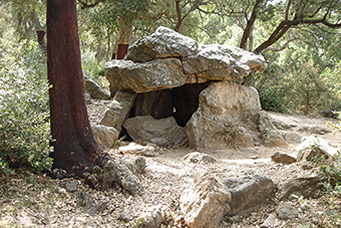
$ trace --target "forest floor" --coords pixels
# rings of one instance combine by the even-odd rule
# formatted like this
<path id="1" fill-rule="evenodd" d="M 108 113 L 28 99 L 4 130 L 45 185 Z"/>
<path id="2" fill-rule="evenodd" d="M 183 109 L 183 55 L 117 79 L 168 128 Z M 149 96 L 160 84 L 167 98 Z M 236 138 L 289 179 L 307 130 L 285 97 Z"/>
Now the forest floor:
<path id="1" fill-rule="evenodd" d="M 100 191 L 90 188 L 80 180 L 71 179 L 78 184 L 78 189 L 89 193 L 96 205 L 107 202 L 107 208 L 102 212 L 92 215 L 84 211 L 83 207 L 77 207 L 77 193 L 68 191 L 59 185 L 63 180 L 53 179 L 42 173 L 34 173 L 24 170 L 18 170 L 13 175 L 0 177 L 0 227 L 114 227 L 127 228 L 136 227 L 137 218 L 154 206 L 162 205 L 167 212 L 168 218 L 161 227 L 185 227 L 182 222 L 179 206 L 179 199 L 181 194 L 197 175 L 208 172 L 220 177 L 237 177 L 256 174 L 268 176 L 277 184 L 279 188 L 292 179 L 318 172 L 319 168 L 312 166 L 308 169 L 303 169 L 301 163 L 295 163 L 288 165 L 271 162 L 271 155 L 278 151 L 290 154 L 295 153 L 295 147 L 299 144 L 290 144 L 286 148 L 271 148 L 260 146 L 245 148 L 227 148 L 223 150 L 217 150 L 199 151 L 211 155 L 218 160 L 214 163 L 205 165 L 199 164 L 190 164 L 183 161 L 184 155 L 197 150 L 187 147 L 165 148 L 158 148 L 156 155 L 152 157 L 146 157 L 146 172 L 139 177 L 144 187 L 144 194 L 140 196 L 127 196 L 118 189 L 112 189 L 105 191 Z M 318 199 L 294 199 L 288 202 L 293 206 L 299 209 L 300 214 L 298 219 L 282 221 L 277 227 L 330 227 L 328 216 L 340 216 L 340 211 L 329 213 L 328 208 L 329 195 L 325 195 Z M 219 228 L 228 227 L 259 227 L 280 202 L 275 198 L 260 207 L 250 214 L 231 218 L 226 218 L 220 223 Z M 275 118 L 285 121 L 294 121 L 298 127 L 302 125 L 318 126 L 322 128 L 328 128 L 332 132 L 318 136 L 324 138 L 332 146 L 341 148 L 341 133 L 333 134 L 331 127 L 327 127 L 326 123 L 332 119 L 273 113 L 268 113 Z M 98 121 L 109 103 L 105 101 L 97 101 L 89 105 L 90 120 L 94 122 Z M 113 156 L 133 160 L 137 155 L 119 153 L 117 149 L 110 149 L 109 153 Z M 305 135 L 310 135 L 300 132 L 299 133 Z"/>

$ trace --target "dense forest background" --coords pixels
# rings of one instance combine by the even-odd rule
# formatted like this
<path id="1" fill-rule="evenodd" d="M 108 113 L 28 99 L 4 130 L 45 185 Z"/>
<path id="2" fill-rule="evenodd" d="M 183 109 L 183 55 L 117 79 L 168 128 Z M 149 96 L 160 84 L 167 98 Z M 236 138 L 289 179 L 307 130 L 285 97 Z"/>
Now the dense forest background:
<path id="1" fill-rule="evenodd" d="M 263 109 L 286 113 L 301 113 L 307 115 L 330 114 L 341 109 L 341 36 L 340 32 L 341 22 L 340 11 L 341 1 L 335 0 L 207 0 L 78 0 L 78 20 L 82 59 L 82 66 L 92 78 L 104 87 L 108 86 L 103 77 L 105 62 L 110 60 L 117 49 L 117 44 L 123 42 L 132 43 L 140 38 L 153 32 L 159 26 L 166 26 L 194 39 L 203 44 L 224 44 L 236 46 L 263 55 L 268 63 L 268 70 L 259 74 L 254 74 L 239 82 L 256 88 L 259 92 Z M 9 165 L 15 166 L 24 163 L 39 169 L 50 168 L 52 161 L 48 155 L 52 149 L 50 144 L 48 89 L 46 63 L 46 36 L 46 1 L 4 0 L 0 3 L 0 151 L 0 172 L 10 172 Z"/>

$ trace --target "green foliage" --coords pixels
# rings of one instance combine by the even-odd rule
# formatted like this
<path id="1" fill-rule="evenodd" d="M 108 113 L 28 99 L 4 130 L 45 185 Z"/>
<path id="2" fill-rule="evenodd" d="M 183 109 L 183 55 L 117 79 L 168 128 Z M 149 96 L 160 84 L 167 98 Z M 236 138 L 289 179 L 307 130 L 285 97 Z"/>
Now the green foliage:
<path id="1" fill-rule="evenodd" d="M 27 165 L 39 170 L 51 168 L 52 160 L 49 156 L 52 149 L 50 145 L 50 128 L 49 117 L 48 94 L 48 87 L 46 73 L 46 66 L 45 55 L 35 42 L 31 41 L 24 43 L 14 44 L 9 41 L 8 37 L 4 37 L 1 41 L 0 52 L 0 119 L 0 173 L 9 173 L 9 167 L 15 167 Z"/>

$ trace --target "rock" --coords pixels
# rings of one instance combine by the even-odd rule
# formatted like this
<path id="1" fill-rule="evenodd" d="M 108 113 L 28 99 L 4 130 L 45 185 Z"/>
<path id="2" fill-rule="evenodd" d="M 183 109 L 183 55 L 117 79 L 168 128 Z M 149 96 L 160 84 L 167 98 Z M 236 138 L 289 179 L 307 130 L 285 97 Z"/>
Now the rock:
<path id="1" fill-rule="evenodd" d="M 253 118 L 253 120 L 256 124 L 259 132 L 261 132 L 259 136 L 265 146 L 272 147 L 284 147 L 288 145 L 284 139 L 282 135 L 274 126 L 271 120 L 269 115 L 264 111 L 262 111 L 256 114 Z"/>
<path id="2" fill-rule="evenodd" d="M 112 60 L 106 64 L 106 77 L 110 83 L 110 89 L 111 93 L 122 90 L 133 91 L 137 93 L 143 93 L 158 90 L 175 88 L 186 84 L 203 83 L 209 80 L 237 80 L 238 78 L 247 76 L 253 71 L 261 71 L 265 69 L 266 65 L 265 60 L 262 56 L 251 53 L 236 47 L 231 47 L 224 45 L 212 45 L 198 46 L 197 42 L 170 29 L 163 27 L 159 27 L 154 34 L 143 38 L 132 45 L 130 47 L 125 60 Z"/>
<path id="3" fill-rule="evenodd" d="M 122 124 L 127 117 L 129 116 L 131 108 L 133 107 L 136 96 L 136 94 L 134 93 L 124 91 L 120 91 L 116 93 L 114 98 L 109 107 L 106 111 L 104 115 L 104 116 L 100 122 L 101 125 L 110 126 L 108 127 L 113 127 L 119 131 L 120 133 L 122 125 Z"/>
<path id="4" fill-rule="evenodd" d="M 260 111 L 261 107 L 257 91 L 253 88 L 246 87 L 233 82 L 223 81 L 221 82 L 213 82 L 199 94 L 199 106 L 187 124 L 187 132 L 190 145 L 196 148 L 211 148 L 213 149 L 225 147 L 232 144 L 239 139 L 252 138 L 244 141 L 253 144 L 252 133 L 242 126 L 249 124 L 245 122 Z"/>
<path id="5" fill-rule="evenodd" d="M 175 119 L 172 117 L 157 120 L 150 116 L 137 116 L 139 117 L 130 118 L 125 121 L 123 125 L 127 131 L 130 137 L 135 141 L 151 142 L 160 146 L 183 145 L 187 143 L 186 129 L 177 125 Z"/>
<path id="6" fill-rule="evenodd" d="M 320 197 L 321 194 L 323 189 L 323 183 L 325 179 L 325 177 L 322 173 L 317 175 L 312 175 L 314 176 L 296 178 L 291 180 L 283 186 L 283 187 L 280 191 L 278 196 L 280 200 L 289 200 L 291 195 L 302 196 L 306 198 L 316 198 Z"/>
<path id="7" fill-rule="evenodd" d="M 60 187 L 64 188 L 69 192 L 73 192 L 77 191 L 78 184 L 74 181 L 70 180 L 67 180 L 60 182 Z"/>
<path id="8" fill-rule="evenodd" d="M 139 174 L 141 174 L 145 172 L 146 164 L 146 159 L 144 157 L 140 156 L 136 158 L 134 162 L 134 164 L 136 168 L 136 172 Z"/>
<path id="9" fill-rule="evenodd" d="M 159 58 L 179 57 L 183 57 L 191 55 L 196 54 L 198 49 L 198 43 L 194 40 L 188 37 L 182 35 L 178 33 L 171 29 L 160 26 L 151 36 L 144 37 L 135 43 L 130 46 L 127 54 L 125 59 L 134 61 L 135 62 L 144 62 Z"/>
<path id="10" fill-rule="evenodd" d="M 92 131 L 95 139 L 98 145 L 102 147 L 104 149 L 109 148 L 113 145 L 114 141 L 118 139 L 119 135 L 119 133 L 115 128 L 102 125 L 93 125 L 92 127 Z"/>
<path id="11" fill-rule="evenodd" d="M 86 92 L 94 99 L 109 99 L 110 97 L 105 90 L 104 90 L 95 82 L 91 79 L 85 70 L 82 70 L 83 74 L 84 86 Z"/>
<path id="12" fill-rule="evenodd" d="M 85 93 L 85 100 L 86 104 L 92 104 L 91 97 L 92 96 L 88 93 Z"/>
<path id="13" fill-rule="evenodd" d="M 196 83 L 195 75 L 186 75 L 183 71 L 182 65 L 180 60 L 176 58 L 170 58 L 166 59 L 157 59 L 147 62 L 141 63 L 133 62 L 130 60 L 112 60 L 105 64 L 106 72 L 106 77 L 110 84 L 110 92 L 113 93 L 123 90 L 132 91 L 138 93 L 144 93 L 158 90 L 169 89 L 181 86 L 187 83 Z"/>
<path id="14" fill-rule="evenodd" d="M 162 222 L 166 219 L 167 215 L 166 211 L 165 210 L 162 206 L 154 206 L 156 207 L 148 208 L 146 213 L 145 213 L 138 218 L 137 219 L 137 227 L 146 228 L 155 228 L 160 226 Z"/>
<path id="15" fill-rule="evenodd" d="M 105 203 L 102 203 L 93 207 L 88 213 L 90 214 L 88 215 L 95 215 L 97 213 L 101 213 L 107 209 L 108 202 L 107 204 L 107 202 L 103 202 Z"/>
<path id="16" fill-rule="evenodd" d="M 290 164 L 296 162 L 296 157 L 295 157 L 292 155 L 284 153 L 278 152 L 274 152 L 276 153 L 271 156 L 272 161 L 277 162 L 275 163 Z"/>
<path id="17" fill-rule="evenodd" d="M 105 189 L 109 188 L 114 184 L 112 183 L 116 182 L 125 190 L 134 196 L 142 194 L 143 188 L 143 187 L 140 181 L 137 177 L 133 172 L 131 167 L 128 166 L 133 166 L 133 164 L 130 165 L 120 159 L 115 159 L 117 160 L 109 160 L 105 166 L 103 168 L 104 171 L 103 176 L 103 188 Z"/>
<path id="18" fill-rule="evenodd" d="M 276 227 L 279 223 L 279 222 L 276 216 L 276 213 L 273 212 L 271 213 L 270 214 L 260 227 L 263 228 L 267 228 Z"/>
<path id="19" fill-rule="evenodd" d="M 125 222 L 129 222 L 129 221 L 133 220 L 134 216 L 133 216 L 127 211 L 123 211 L 121 214 L 120 212 L 119 219 Z"/>
<path id="20" fill-rule="evenodd" d="M 85 212 L 89 210 L 92 206 L 93 202 L 93 200 L 90 194 L 86 192 L 82 191 L 78 191 L 77 194 L 77 204 L 76 209 L 80 207 L 84 207 L 83 212 Z"/>
<path id="21" fill-rule="evenodd" d="M 299 217 L 299 210 L 296 208 L 290 205 L 286 204 L 280 204 L 276 209 L 277 217 L 281 220 L 285 220 L 297 218 Z"/>
<path id="22" fill-rule="evenodd" d="M 318 158 L 322 156 L 326 159 L 337 154 L 339 149 L 329 146 L 327 142 L 323 139 L 318 137 L 312 136 L 308 136 L 310 137 L 304 137 L 302 143 L 296 147 L 296 151 L 298 151 L 297 160 L 300 161 L 310 161 L 314 159 L 314 158 Z"/>
<path id="23" fill-rule="evenodd" d="M 288 145 L 282 135 L 278 130 L 274 129 L 265 129 L 265 130 L 261 132 L 260 137 L 264 145 L 268 147 L 284 147 L 288 146 Z"/>
<path id="24" fill-rule="evenodd" d="M 128 144 L 129 145 L 118 147 L 119 151 L 125 154 L 130 153 L 130 154 L 141 155 L 150 157 L 155 156 L 156 152 L 155 153 L 156 148 L 154 146 L 150 145 L 145 146 L 137 144 L 137 143 L 132 142 Z"/>
<path id="25" fill-rule="evenodd" d="M 231 200 L 229 191 L 224 184 L 220 180 L 213 176 L 209 174 L 205 174 L 195 179 L 193 184 L 189 188 L 185 190 L 181 196 L 180 201 L 180 207 L 181 211 L 184 215 L 184 218 L 187 225 L 192 228 L 215 228 L 229 209 L 229 205 L 228 204 Z"/>
<path id="26" fill-rule="evenodd" d="M 204 45 L 200 46 L 196 54 L 185 57 L 182 62 L 185 73 L 190 74 L 194 74 L 201 78 L 205 78 L 211 80 L 236 80 L 239 78 L 244 77 L 248 75 L 253 71 L 263 71 L 266 67 L 265 59 L 263 57 L 236 47 L 232 47 L 225 45 L 209 44 L 211 45 Z"/>
<path id="27" fill-rule="evenodd" d="M 245 176 L 238 178 L 224 178 L 223 181 L 224 185 L 228 188 L 231 194 L 231 199 L 229 215 L 234 215 L 249 211 L 262 204 L 274 195 L 275 190 L 275 186 L 272 180 L 265 176 L 259 175 L 254 175 L 252 176 Z"/>
<path id="28" fill-rule="evenodd" d="M 168 89 L 166 90 L 162 90 L 145 93 L 142 93 L 137 95 L 133 111 L 135 117 L 136 116 L 145 116 L 149 115 L 156 119 L 166 118 L 172 116 L 173 110 L 173 104 L 172 91 Z"/>
<path id="29" fill-rule="evenodd" d="M 303 136 L 295 132 L 285 132 L 283 135 L 286 141 L 286 142 L 291 143 L 300 143 L 302 139 Z"/>
<path id="30" fill-rule="evenodd" d="M 298 121 L 289 117 L 283 118 L 282 118 L 279 116 L 274 115 L 270 114 L 271 120 L 271 121 L 276 128 L 280 130 L 289 130 L 294 128 L 298 126 Z"/>
<path id="31" fill-rule="evenodd" d="M 202 164 L 207 164 L 216 162 L 216 160 L 213 156 L 203 153 L 197 152 L 193 152 L 184 156 L 183 160 L 189 163 Z"/>
<path id="32" fill-rule="evenodd" d="M 305 132 L 309 134 L 315 134 L 324 135 L 328 133 L 331 133 L 332 131 L 326 128 L 324 128 L 317 126 L 307 125 L 303 125 L 305 126 L 300 126 L 297 130 L 301 132 Z"/>

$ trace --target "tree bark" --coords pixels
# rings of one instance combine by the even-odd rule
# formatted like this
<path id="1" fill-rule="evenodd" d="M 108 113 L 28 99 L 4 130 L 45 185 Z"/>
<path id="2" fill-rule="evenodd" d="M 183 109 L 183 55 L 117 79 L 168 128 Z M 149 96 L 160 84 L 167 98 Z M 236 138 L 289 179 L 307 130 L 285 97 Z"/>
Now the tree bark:
<path id="1" fill-rule="evenodd" d="M 112 59 L 123 59 L 125 56 L 127 54 L 133 26 L 131 21 L 128 21 L 123 18 L 120 18 L 119 21 L 119 32 L 117 36 L 117 40 L 114 46 L 114 51 L 112 57 Z"/>
<path id="2" fill-rule="evenodd" d="M 94 139 L 88 117 L 85 101 L 79 42 L 76 5 L 76 0 L 47 0 L 47 55 L 48 77 L 51 87 L 49 91 L 50 103 L 51 127 L 51 132 L 53 139 L 54 152 L 52 154 L 54 161 L 53 168 L 62 168 L 72 175 L 81 176 L 86 169 L 91 168 L 97 162 L 101 151 Z"/>

